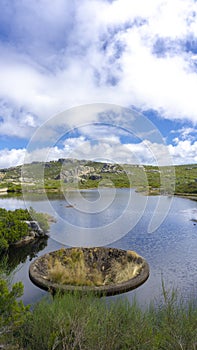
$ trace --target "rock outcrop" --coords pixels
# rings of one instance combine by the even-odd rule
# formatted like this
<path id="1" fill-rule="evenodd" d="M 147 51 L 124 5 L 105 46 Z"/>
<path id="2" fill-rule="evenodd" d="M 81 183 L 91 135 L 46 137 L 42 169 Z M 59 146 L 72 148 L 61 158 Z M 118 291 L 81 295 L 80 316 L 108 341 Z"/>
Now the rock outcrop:
<path id="1" fill-rule="evenodd" d="M 36 239 L 45 237 L 46 235 L 42 229 L 41 228 L 38 222 L 33 220 L 31 221 L 24 221 L 27 223 L 29 230 L 29 234 L 13 244 L 15 246 L 20 247 L 27 244 L 32 242 Z"/>

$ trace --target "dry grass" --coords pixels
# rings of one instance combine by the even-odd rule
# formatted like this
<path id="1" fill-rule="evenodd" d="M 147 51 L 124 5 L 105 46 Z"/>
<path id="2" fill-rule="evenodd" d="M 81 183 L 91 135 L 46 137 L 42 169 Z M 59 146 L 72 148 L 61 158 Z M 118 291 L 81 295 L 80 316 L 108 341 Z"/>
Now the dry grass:
<path id="1" fill-rule="evenodd" d="M 114 280 L 114 283 L 121 283 L 126 281 L 134 277 L 139 274 L 143 265 L 144 264 L 137 264 L 133 262 L 128 262 L 122 266 L 120 263 L 116 262 L 113 266 L 113 268 L 116 272 Z"/>
<path id="2" fill-rule="evenodd" d="M 71 257 L 64 257 L 63 261 L 57 258 L 50 257 L 48 264 L 48 276 L 51 281 L 56 283 L 73 285 L 98 286 L 103 285 L 103 279 L 102 272 L 95 268 L 90 269 L 86 264 L 84 259 L 83 252 L 79 253 L 75 250 Z"/>
<path id="3" fill-rule="evenodd" d="M 122 261 L 116 261 L 112 257 L 111 264 L 106 271 L 103 267 L 105 266 L 100 266 L 96 263 L 92 261 L 92 263 L 88 262 L 85 258 L 84 251 L 78 248 L 70 250 L 69 255 L 65 255 L 64 249 L 59 250 L 55 255 L 51 255 L 48 260 L 48 279 L 52 282 L 65 285 L 67 284 L 81 286 L 79 285 L 90 286 L 98 286 L 122 283 L 130 279 L 139 274 L 144 263 L 137 261 L 140 257 L 135 252 L 129 251 L 126 256 L 122 257 Z M 90 250 L 89 255 L 91 261 L 93 258 L 92 252 Z"/>

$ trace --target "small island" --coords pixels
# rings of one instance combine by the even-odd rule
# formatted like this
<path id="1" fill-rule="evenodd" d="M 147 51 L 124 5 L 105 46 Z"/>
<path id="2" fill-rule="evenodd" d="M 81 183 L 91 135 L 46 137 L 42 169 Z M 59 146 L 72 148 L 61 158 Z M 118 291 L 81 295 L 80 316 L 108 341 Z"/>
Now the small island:
<path id="1" fill-rule="evenodd" d="M 149 275 L 149 267 L 145 259 L 133 251 L 102 247 L 82 248 L 63 248 L 57 251 L 46 254 L 31 263 L 29 271 L 30 278 L 34 284 L 41 288 L 55 293 L 58 291 L 76 291 L 85 292 L 90 291 L 98 295 L 112 295 L 122 293 L 136 288 L 145 282 Z"/>

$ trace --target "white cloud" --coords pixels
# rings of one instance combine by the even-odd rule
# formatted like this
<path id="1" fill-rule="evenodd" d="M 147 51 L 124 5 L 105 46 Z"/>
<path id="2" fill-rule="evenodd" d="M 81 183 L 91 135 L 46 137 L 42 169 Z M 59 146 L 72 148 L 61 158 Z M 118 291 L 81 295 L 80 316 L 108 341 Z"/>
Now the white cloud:
<path id="1" fill-rule="evenodd" d="M 197 141 L 193 143 L 190 141 L 179 141 L 175 146 L 153 143 L 149 141 L 144 141 L 137 144 L 133 143 L 123 144 L 116 142 L 116 143 L 104 141 L 95 144 L 80 137 L 78 138 L 73 138 L 73 141 L 69 140 L 67 145 L 66 142 L 63 149 L 56 147 L 48 148 L 35 151 L 26 159 L 30 161 L 43 160 L 47 161 L 52 160 L 56 160 L 60 158 L 68 158 L 98 160 L 107 161 L 113 163 L 145 164 L 156 165 L 163 166 L 161 165 L 191 164 L 197 162 Z"/>
<path id="2" fill-rule="evenodd" d="M 2 149 L 4 150 L 0 150 L 0 168 L 6 168 L 23 164 L 26 150 L 24 149 L 12 149 L 10 150 L 6 149 Z"/>
<path id="3" fill-rule="evenodd" d="M 22 121 L 24 121 L 22 122 L 28 126 L 32 127 L 36 127 L 36 125 L 35 121 L 34 116 L 29 113 L 28 112 L 25 116 L 24 114 L 24 117 Z"/>
<path id="4" fill-rule="evenodd" d="M 9 149 L 0 150 L 0 168 L 10 167 L 12 166 L 21 165 L 25 163 L 29 163 L 35 161 L 47 161 L 56 160 L 60 158 L 68 158 L 99 160 L 115 163 L 146 164 L 155 164 L 160 166 L 164 165 L 180 164 L 189 164 L 197 162 L 197 141 L 193 143 L 187 140 L 183 141 L 177 140 L 176 146 L 153 143 L 149 141 L 144 141 L 137 144 L 132 143 L 124 144 L 111 142 L 106 140 L 95 144 L 83 137 L 79 137 L 77 138 L 69 139 L 64 143 L 64 147 L 60 148 L 57 146 L 34 150 L 32 153 L 27 153 L 25 149 L 15 149 L 7 150 Z M 169 163 L 170 156 L 171 158 L 170 164 Z"/>
<path id="5" fill-rule="evenodd" d="M 165 144 L 152 143 L 146 140 L 139 143 L 130 143 L 122 144 L 119 138 L 115 138 L 112 134 L 109 138 L 99 139 L 95 143 L 93 139 L 89 140 L 82 136 L 70 138 L 66 139 L 63 143 L 63 148 L 56 146 L 37 149 L 30 153 L 27 153 L 25 161 L 27 163 L 34 161 L 45 161 L 56 160 L 59 158 L 67 158 L 93 160 L 101 160 L 113 163 L 147 164 L 166 165 L 172 165 L 173 163 L 170 158 L 168 148 Z"/>
<path id="6" fill-rule="evenodd" d="M 92 140 L 106 140 L 111 143 L 119 143 L 120 141 L 120 136 L 128 136 L 128 132 L 124 131 L 121 129 L 112 125 L 90 124 L 92 125 L 90 125 L 82 126 L 79 130 L 82 135 L 84 135 Z"/>
<path id="7" fill-rule="evenodd" d="M 196 135 L 197 131 L 197 129 L 196 128 L 186 127 L 185 126 L 181 128 L 176 130 L 172 130 L 171 133 L 175 133 L 180 135 L 179 137 L 175 137 L 175 139 L 173 141 L 177 143 L 181 137 L 182 140 L 188 140 L 192 141 L 195 140 Z"/>
<path id="8" fill-rule="evenodd" d="M 171 145 L 168 146 L 169 151 L 173 159 L 174 164 L 192 164 L 197 162 L 197 141 L 193 142 L 193 143 L 189 140 L 180 141 L 180 139 L 175 146 Z"/>
<path id="9" fill-rule="evenodd" d="M 68 1 L 58 0 L 52 6 L 50 0 L 42 0 L 38 3 L 14 2 L 14 6 L 4 8 L 6 17 L 2 15 L 2 23 L 9 23 L 15 5 L 15 11 L 7 43 L 3 42 L 0 45 L 0 98 L 8 104 L 7 110 L 1 108 L 2 116 L 0 134 L 30 138 L 37 127 L 53 115 L 73 106 L 89 103 L 103 102 L 128 106 L 133 105 L 140 109 L 153 109 L 158 110 L 161 116 L 173 120 L 189 120 L 195 124 L 197 120 L 197 73 L 195 66 L 195 53 L 191 51 L 186 51 L 184 46 L 186 41 L 197 37 L 197 15 L 196 2 L 192 0 L 137 0 L 116 0 L 112 2 L 84 0 Z M 168 49 L 160 56 L 154 53 L 155 42 L 160 38 L 168 43 Z M 178 162 L 178 153 L 182 163 L 181 144 L 177 138 L 177 146 L 171 146 L 170 150 Z M 119 144 L 119 139 L 115 137 L 116 151 L 121 153 L 124 147 Z M 77 115 L 74 125 L 88 119 L 86 116 Z M 111 148 L 103 144 L 103 149 L 110 158 L 112 153 Z M 86 139 L 87 154 L 91 153 L 91 147 Z M 182 133 L 182 137 L 188 138 L 190 133 Z M 95 144 L 95 153 L 100 156 Z"/>
<path id="10" fill-rule="evenodd" d="M 37 118 L 29 112 L 24 111 L 26 110 L 15 108 L 11 103 L 10 105 L 4 102 L 5 101 L 0 101 L 0 135 L 13 136 L 15 136 L 25 138 L 30 137 L 32 133 L 37 125 Z"/>
<path id="11" fill-rule="evenodd" d="M 166 118 L 188 118 L 196 123 L 197 107 L 195 92 L 197 88 L 197 73 L 189 71 L 190 63 L 186 54 L 180 52 L 173 56 L 158 58 L 152 52 L 154 42 L 159 37 L 181 40 L 191 33 L 196 34 L 195 27 L 197 20 L 192 15 L 195 9 L 195 3 L 190 0 L 161 1 L 152 0 L 148 3 L 144 0 L 137 1 L 117 0 L 111 3 L 107 3 L 103 1 L 80 1 L 75 8 L 75 19 L 72 32 L 67 26 L 69 19 L 64 16 L 74 10 L 68 7 L 68 2 L 58 1 L 54 9 L 55 13 L 53 18 L 50 3 L 46 0 L 41 2 L 41 13 L 32 5 L 26 8 L 27 13 L 34 13 L 36 20 L 43 17 L 49 29 L 51 24 L 58 28 L 58 33 L 65 29 L 65 44 L 61 41 L 62 49 L 50 54 L 46 51 L 51 62 L 57 62 L 54 70 L 48 71 L 40 59 L 40 65 L 35 63 L 35 56 L 32 61 L 28 55 L 22 54 L 16 49 L 7 47 L 1 47 L 2 54 L 6 50 L 6 57 L 10 58 L 0 62 L 0 95 L 13 101 L 17 105 L 23 106 L 39 116 L 40 122 L 63 109 L 83 103 L 104 102 L 118 103 L 126 106 L 132 104 L 141 107 L 158 109 Z M 123 52 L 119 53 L 116 47 L 119 43 L 124 46 Z M 138 18 L 145 20 L 141 25 L 133 23 Z M 21 20 L 26 21 L 19 11 L 24 7 L 19 7 L 18 15 Z M 48 8 L 47 15 L 42 12 L 44 7 Z M 110 84 L 110 80 L 117 80 L 114 86 Z M 31 29 L 34 36 L 37 29 Z M 100 49 L 104 43 L 107 49 Z M 66 41 L 67 32 L 70 38 Z M 47 31 L 45 27 L 45 33 L 47 41 Z M 61 25 L 57 26 L 59 20 Z"/>

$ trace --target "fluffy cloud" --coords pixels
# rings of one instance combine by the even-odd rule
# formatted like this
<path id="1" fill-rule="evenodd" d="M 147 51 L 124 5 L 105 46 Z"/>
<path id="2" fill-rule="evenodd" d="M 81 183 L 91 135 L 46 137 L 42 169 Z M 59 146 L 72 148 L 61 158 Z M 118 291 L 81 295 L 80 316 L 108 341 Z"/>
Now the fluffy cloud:
<path id="1" fill-rule="evenodd" d="M 189 140 L 185 140 L 183 141 L 177 140 L 177 144 L 175 146 L 171 145 L 168 146 L 169 151 L 173 159 L 174 164 L 192 164 L 197 162 L 197 141 L 193 142 Z"/>
<path id="2" fill-rule="evenodd" d="M 64 142 L 64 147 L 62 148 L 56 146 L 36 150 L 29 154 L 25 149 L 0 150 L 0 168 L 15 166 L 24 164 L 24 159 L 26 163 L 34 161 L 47 161 L 56 160 L 60 158 L 67 158 L 86 159 L 116 163 L 145 164 L 167 165 L 178 164 L 191 164 L 197 162 L 197 142 L 191 143 L 193 142 L 187 140 L 183 141 L 178 141 L 176 145 L 164 145 L 148 142 L 150 141 L 144 141 L 137 144 L 135 143 L 121 144 L 121 142 L 116 139 L 115 143 L 110 140 L 104 140 L 95 144 L 83 137 L 71 138 Z M 172 159 L 170 164 L 166 160 L 166 154 Z"/>
<path id="3" fill-rule="evenodd" d="M 35 115 L 34 115 L 30 112 L 28 112 L 22 108 L 17 108 L 12 105 L 14 104 L 9 104 L 4 101 L 0 101 L 0 135 L 12 136 L 16 136 L 21 138 L 25 138 L 30 137 L 32 133 L 37 125 L 37 119 Z"/>
<path id="4" fill-rule="evenodd" d="M 23 164 L 26 151 L 25 149 L 13 149 L 9 150 L 7 149 L 3 149 L 5 150 L 0 150 L 0 168 L 6 168 Z"/>
<path id="5" fill-rule="evenodd" d="M 179 143 L 180 139 L 183 140 L 187 140 L 194 141 L 196 137 L 196 130 L 195 128 L 187 127 L 181 127 L 183 128 L 177 130 L 173 130 L 171 131 L 172 135 L 174 133 L 179 134 L 179 137 L 175 137 L 173 141 L 175 142 L 175 144 Z"/>
<path id="6" fill-rule="evenodd" d="M 34 161 L 45 161 L 56 160 L 59 158 L 67 158 L 82 159 L 115 163 L 144 164 L 168 165 L 172 165 L 173 163 L 170 157 L 168 146 L 163 144 L 153 143 L 147 140 L 136 143 L 121 143 L 120 139 L 113 135 L 109 135 L 109 138 L 97 138 L 97 140 L 89 139 L 83 136 L 68 138 L 64 141 L 62 147 L 56 146 L 42 148 L 36 149 L 31 152 L 27 151 L 25 159 L 25 164 Z"/>
<path id="7" fill-rule="evenodd" d="M 196 2 L 192 0 L 137 0 L 117 0 L 113 1 L 97 0 L 76 0 L 72 2 L 68 0 L 57 0 L 54 4 L 47 0 L 37 2 L 15 1 L 9 2 L 3 0 L 1 5 L 0 22 L 0 131 L 1 135 L 11 135 L 29 139 L 38 127 L 52 116 L 68 108 L 87 103 L 103 102 L 128 106 L 134 106 L 139 110 L 158 110 L 160 117 L 185 122 L 186 118 L 195 125 L 197 121 L 197 102 L 196 98 L 197 84 L 197 15 Z M 171 145 L 169 149 L 176 162 L 191 159 L 191 155 L 181 155 L 182 142 L 177 137 L 175 146 Z M 115 152 L 123 157 L 123 149 L 125 153 L 125 159 L 129 159 L 126 148 L 118 139 L 114 139 Z M 144 153 L 141 159 L 140 142 L 135 151 L 140 160 L 149 162 L 151 158 L 150 153 Z M 86 154 L 92 153 L 92 146 L 86 141 Z M 106 155 L 111 157 L 111 152 L 108 142 L 105 146 Z M 186 130 L 182 134 L 182 141 L 189 135 Z M 194 134 L 191 140 L 191 151 L 194 147 Z M 93 151 L 100 156 L 96 143 Z M 61 150 L 57 148 L 53 152 L 60 154 Z M 80 124 L 80 115 L 75 118 Z M 103 137 L 108 134 L 104 131 Z"/>
<path id="8" fill-rule="evenodd" d="M 60 0 L 52 7 L 50 1 L 42 0 L 37 4 L 21 2 L 13 2 L 15 9 L 11 32 L 8 36 L 9 45 L 1 44 L 0 76 L 1 74 L 0 95 L 13 101 L 16 105 L 23 106 L 39 116 L 41 122 L 59 111 L 77 104 L 99 102 L 110 102 L 125 105 L 135 105 L 141 108 L 153 108 L 159 110 L 166 118 L 188 118 L 195 122 L 197 113 L 197 106 L 195 92 L 197 88 L 197 73 L 191 69 L 191 62 L 194 56 L 192 52 L 186 52 L 185 46 L 180 44 L 197 36 L 195 10 L 195 3 L 191 0 L 160 1 L 152 0 L 148 3 L 143 0 L 138 1 L 118 0 L 112 2 L 83 0 L 72 3 Z M 154 53 L 154 48 L 159 38 L 170 43 L 174 40 L 179 49 L 172 53 L 169 49 L 162 58 Z"/>

